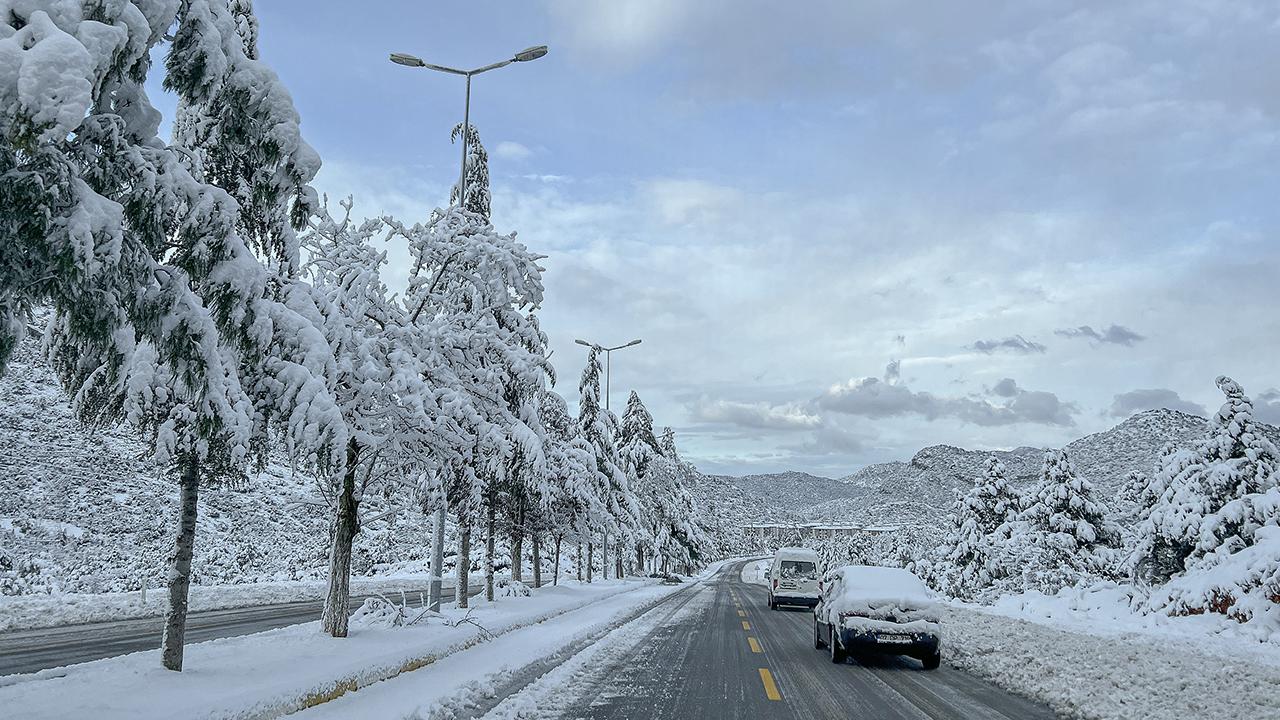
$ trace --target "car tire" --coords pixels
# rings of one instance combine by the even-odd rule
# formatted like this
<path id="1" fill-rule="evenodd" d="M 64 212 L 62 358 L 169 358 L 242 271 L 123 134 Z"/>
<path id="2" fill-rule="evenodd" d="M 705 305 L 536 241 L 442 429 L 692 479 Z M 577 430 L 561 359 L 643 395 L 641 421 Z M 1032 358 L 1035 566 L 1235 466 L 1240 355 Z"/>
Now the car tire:
<path id="1" fill-rule="evenodd" d="M 924 670 L 932 670 L 936 669 L 940 666 L 941 658 L 940 652 L 936 652 L 922 659 Z"/>
<path id="2" fill-rule="evenodd" d="M 828 637 L 828 643 L 830 651 L 831 662 L 837 664 L 844 664 L 847 656 L 845 650 L 839 645 L 839 641 L 833 626 Z"/>
<path id="3" fill-rule="evenodd" d="M 814 621 L 814 649 L 823 649 L 823 642 L 820 635 L 818 621 L 815 614 Z"/>
<path id="4" fill-rule="evenodd" d="M 775 611 L 779 608 L 776 601 L 771 595 L 768 602 L 768 608 Z"/>

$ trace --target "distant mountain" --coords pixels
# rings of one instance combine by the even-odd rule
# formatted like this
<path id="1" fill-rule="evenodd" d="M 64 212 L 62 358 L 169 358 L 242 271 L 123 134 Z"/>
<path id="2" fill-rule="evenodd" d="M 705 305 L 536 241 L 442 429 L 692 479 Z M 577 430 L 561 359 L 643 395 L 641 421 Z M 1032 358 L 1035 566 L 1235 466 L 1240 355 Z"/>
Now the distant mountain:
<path id="1" fill-rule="evenodd" d="M 1037 481 L 1045 449 L 1021 447 L 1006 451 L 974 451 L 948 445 L 935 445 L 920 450 L 909 462 L 893 461 L 869 466 L 837 481 L 799 473 L 748 476 L 730 480 L 747 495 L 758 499 L 765 515 L 787 520 L 877 524 L 935 525 L 944 519 L 956 497 L 968 491 L 982 475 L 987 458 L 994 455 L 1005 465 L 1007 480 L 1018 489 L 1027 489 Z M 1065 446 L 1081 475 L 1093 483 L 1097 497 L 1109 504 L 1131 470 L 1151 474 L 1162 447 L 1171 442 L 1187 448 L 1200 440 L 1207 432 L 1208 420 L 1175 410 L 1157 409 L 1137 413 L 1109 430 L 1088 435 Z M 1280 444 L 1280 429 L 1264 425 L 1263 432 Z"/>
<path id="2" fill-rule="evenodd" d="M 857 494 L 857 490 L 831 478 L 817 476 L 802 472 L 791 471 L 779 473 L 750 475 L 738 477 L 714 476 L 717 480 L 725 482 L 737 490 L 748 504 L 756 508 L 758 520 L 795 521 L 802 519 L 815 507 L 839 498 L 851 497 Z"/>

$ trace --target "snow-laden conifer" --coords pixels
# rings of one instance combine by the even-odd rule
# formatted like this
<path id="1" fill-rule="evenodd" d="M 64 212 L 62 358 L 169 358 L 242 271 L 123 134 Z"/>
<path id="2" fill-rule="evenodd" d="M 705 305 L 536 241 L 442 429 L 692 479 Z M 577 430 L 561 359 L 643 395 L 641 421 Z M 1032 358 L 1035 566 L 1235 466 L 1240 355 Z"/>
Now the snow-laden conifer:
<path id="1" fill-rule="evenodd" d="M 1280 577 L 1273 570 L 1280 562 L 1280 536 L 1268 529 L 1280 525 L 1280 454 L 1255 424 L 1252 403 L 1239 384 L 1224 375 L 1216 383 L 1227 399 L 1212 420 L 1206 439 L 1192 452 L 1182 452 L 1162 458 L 1160 495 L 1141 526 L 1136 565 L 1157 582 L 1171 578 L 1169 584 L 1153 592 L 1147 606 L 1171 613 L 1223 612 L 1245 622 L 1260 621 L 1277 625 L 1273 605 L 1280 597 Z"/>

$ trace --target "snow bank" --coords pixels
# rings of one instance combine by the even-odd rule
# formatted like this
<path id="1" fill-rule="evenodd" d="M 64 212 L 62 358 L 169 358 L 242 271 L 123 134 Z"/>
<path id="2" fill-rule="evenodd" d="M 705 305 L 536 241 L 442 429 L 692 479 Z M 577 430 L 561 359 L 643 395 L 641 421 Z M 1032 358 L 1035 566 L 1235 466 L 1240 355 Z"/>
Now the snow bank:
<path id="1" fill-rule="evenodd" d="M 578 610 L 621 594 L 660 586 L 654 580 L 616 580 L 584 584 L 569 581 L 560 586 L 539 588 L 531 597 L 486 603 L 465 611 L 448 608 L 440 619 L 405 627 L 353 627 L 350 637 L 338 640 L 320 633 L 318 622 L 187 646 L 184 673 L 162 670 L 157 651 L 149 651 L 11 678 L 11 683 L 0 688 L 0 706 L 26 720 L 78 717 L 109 718 L 270 718 L 318 704 L 358 688 L 419 668 L 497 636 Z M 673 592 L 680 586 L 665 586 L 661 590 Z"/>
<path id="2" fill-rule="evenodd" d="M 1073 718 L 1105 718 L 1109 720 L 1135 720 L 1209 718 L 1224 720 L 1280 717 L 1280 653 L 1272 653 L 1272 662 L 1256 662 L 1258 656 L 1243 648 L 1247 656 L 1226 656 L 1206 650 L 1198 642 L 1133 633 L 1101 634 L 1072 631 L 954 605 L 940 607 L 948 641 L 943 658 L 951 664 L 987 678 L 1008 689 L 1045 702 L 1058 712 Z M 1089 621 L 1077 618 L 1073 622 L 1085 624 Z"/>
<path id="3" fill-rule="evenodd" d="M 1139 635 L 1152 642 L 1176 642 L 1192 644 L 1202 652 L 1234 660 L 1247 656 L 1252 660 L 1280 665 L 1280 642 L 1261 642 L 1255 627 L 1244 625 L 1222 614 L 1210 613 L 1199 615 L 1171 616 L 1161 613 L 1141 612 L 1141 597 L 1131 585 L 1104 582 L 1066 588 L 1052 596 L 1035 591 L 1003 596 L 992 606 L 979 606 L 955 601 L 956 606 L 985 613 L 1014 618 L 1066 630 L 1108 637 Z"/>

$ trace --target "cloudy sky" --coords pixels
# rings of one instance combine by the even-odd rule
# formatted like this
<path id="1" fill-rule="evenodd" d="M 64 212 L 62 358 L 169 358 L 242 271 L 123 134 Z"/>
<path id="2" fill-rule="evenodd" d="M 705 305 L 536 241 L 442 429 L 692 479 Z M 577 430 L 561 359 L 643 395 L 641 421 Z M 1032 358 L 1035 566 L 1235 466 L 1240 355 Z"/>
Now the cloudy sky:
<path id="1" fill-rule="evenodd" d="M 549 44 L 549 56 L 477 78 L 471 116 L 490 150 L 495 224 L 548 256 L 543 326 L 551 336 L 563 392 L 572 402 L 585 353 L 574 337 L 612 344 L 644 339 L 614 359 L 615 410 L 635 387 L 660 423 L 675 426 L 684 452 L 706 470 L 739 473 L 800 469 L 838 477 L 871 462 L 908 458 L 924 444 L 949 443 L 974 448 L 1061 444 L 1147 407 L 1166 406 L 1202 413 L 1222 403 L 1213 378 L 1230 373 L 1259 401 L 1261 416 L 1280 422 L 1280 5 L 1274 2 L 1175 0 L 1116 2 L 801 2 L 648 0 L 436 3 L 283 3 L 258 0 L 262 55 L 292 90 L 308 138 L 325 159 L 318 185 L 332 196 L 355 195 L 357 211 L 419 220 L 445 201 L 459 161 L 448 132 L 463 110 L 461 79 L 387 63 L 392 50 L 463 68 L 488 64 L 530 44 Z"/>

